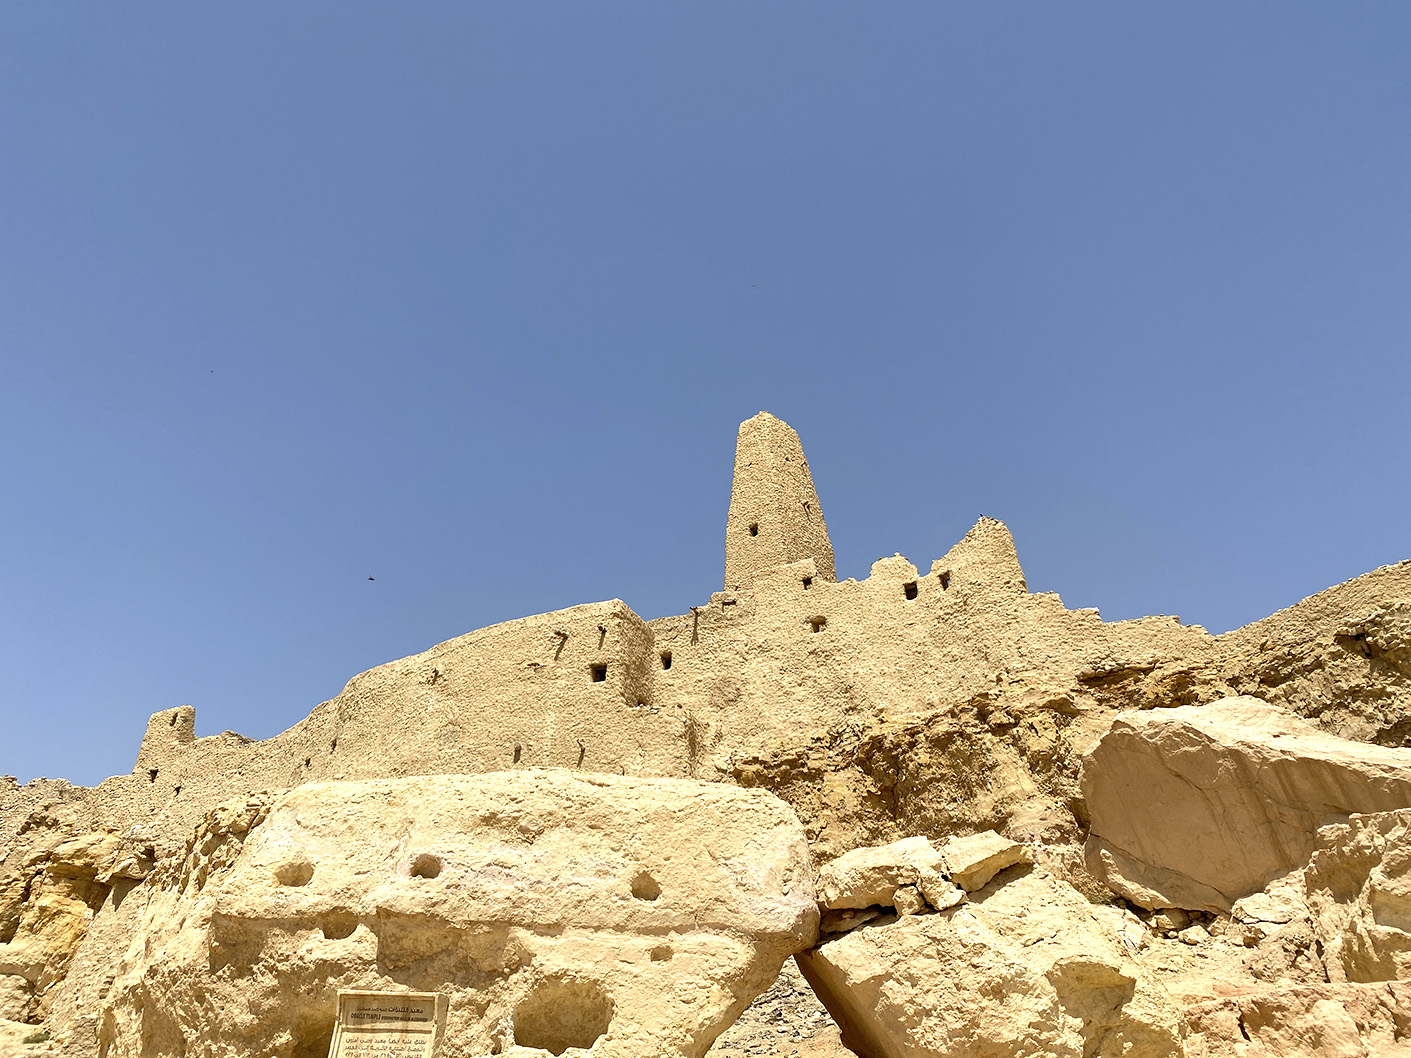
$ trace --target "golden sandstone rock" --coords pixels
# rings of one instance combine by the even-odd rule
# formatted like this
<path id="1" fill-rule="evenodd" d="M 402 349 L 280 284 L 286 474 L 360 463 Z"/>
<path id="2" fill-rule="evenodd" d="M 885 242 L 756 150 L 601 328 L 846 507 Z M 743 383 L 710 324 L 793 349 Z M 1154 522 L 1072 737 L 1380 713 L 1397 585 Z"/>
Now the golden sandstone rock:
<path id="1" fill-rule="evenodd" d="M 1048 1055 L 1077 1058 L 1087 1054 L 1127 1055 L 1131 1058 L 1153 1058 L 1179 1053 L 1179 1019 L 1168 998 L 1132 959 L 1116 935 L 1092 913 L 1089 903 L 1069 885 L 1022 864 L 971 895 L 965 903 L 941 913 L 870 922 L 799 957 L 800 968 L 843 1028 L 843 1042 L 860 1054 L 891 1058 L 992 1058 Z"/>
<path id="2" fill-rule="evenodd" d="M 1083 793 L 1091 821 L 1088 848 L 1090 868 L 1115 892 L 1144 907 L 1227 911 L 1235 900 L 1260 891 L 1274 877 L 1304 865 L 1313 852 L 1319 827 L 1349 815 L 1411 807 L 1411 750 L 1372 747 L 1324 734 L 1289 712 L 1248 696 L 1120 717 L 1084 761 Z"/>
<path id="3" fill-rule="evenodd" d="M 797 852 L 804 834 L 825 912 L 822 947 L 800 954 L 860 1053 L 1215 1055 L 1393 1053 L 1411 1034 L 1404 981 L 1411 956 L 1406 810 L 1411 729 L 1411 562 L 1381 568 L 1219 637 L 1167 615 L 1113 623 L 1028 588 L 1008 527 L 985 517 L 938 559 L 919 567 L 900 554 L 876 560 L 865 578 L 838 581 L 825 521 L 797 433 L 764 412 L 740 426 L 726 535 L 724 589 L 677 615 L 644 622 L 621 600 L 598 601 L 477 630 L 355 676 L 339 695 L 272 739 L 195 735 L 195 709 L 183 705 L 151 716 L 132 772 L 90 789 L 0 778 L 0 1054 L 321 1057 L 337 987 L 387 985 L 460 995 L 446 1054 L 573 1054 L 592 1035 L 591 1053 L 700 1053 L 808 934 L 776 917 L 813 883 Z M 536 783 L 557 790 L 565 773 L 647 810 L 636 779 L 693 780 L 672 825 L 589 863 L 589 850 L 619 825 L 588 833 L 569 818 L 532 840 L 449 813 L 448 790 L 476 790 L 508 813 Z M 713 1058 L 769 1053 L 838 1058 L 840 1039 L 798 978 L 786 973 L 711 1050 Z M 416 879 L 412 846 L 434 830 L 465 852 L 493 831 L 515 855 L 471 872 Z M 736 796 L 770 836 L 800 825 L 783 860 L 772 836 L 719 861 L 704 853 L 736 824 L 701 822 Z M 268 810 L 282 797 L 309 809 L 309 831 Z M 551 890 L 564 917 L 560 934 L 542 927 L 540 895 Z M 639 868 L 662 890 L 655 902 L 629 893 Z M 666 854 L 700 868 L 674 880 L 658 876 Z M 308 879 L 297 862 L 258 859 L 297 846 L 307 853 Z M 796 874 L 777 894 L 768 878 L 785 861 Z M 700 922 L 670 917 L 687 892 Z M 369 782 L 377 797 L 329 794 Z M 955 1050 L 967 1034 L 989 1050 Z M 572 882 L 552 865 L 577 864 Z"/>
<path id="4" fill-rule="evenodd" d="M 208 841 L 194 844 L 182 873 L 156 882 L 114 986 L 99 1045 L 112 1058 L 181 1053 L 194 1034 L 207 1056 L 326 1054 L 339 988 L 447 993 L 450 1013 L 438 1053 L 449 1058 L 538 1048 L 558 1055 L 571 1046 L 608 1058 L 699 1057 L 747 1004 L 773 982 L 784 959 L 815 942 L 818 923 L 805 838 L 796 817 L 777 797 L 725 785 L 535 770 L 474 777 L 433 777 L 303 785 L 279 799 L 224 866 L 215 865 Z"/>

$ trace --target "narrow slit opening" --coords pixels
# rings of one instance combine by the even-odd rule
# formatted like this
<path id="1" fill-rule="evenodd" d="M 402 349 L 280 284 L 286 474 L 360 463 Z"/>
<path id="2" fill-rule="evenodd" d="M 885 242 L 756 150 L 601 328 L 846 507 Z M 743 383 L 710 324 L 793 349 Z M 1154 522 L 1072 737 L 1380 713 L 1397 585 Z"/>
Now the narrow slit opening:
<path id="1" fill-rule="evenodd" d="M 669 670 L 672 665 L 672 653 L 669 651 L 665 651 L 660 654 L 662 669 L 665 670 Z"/>

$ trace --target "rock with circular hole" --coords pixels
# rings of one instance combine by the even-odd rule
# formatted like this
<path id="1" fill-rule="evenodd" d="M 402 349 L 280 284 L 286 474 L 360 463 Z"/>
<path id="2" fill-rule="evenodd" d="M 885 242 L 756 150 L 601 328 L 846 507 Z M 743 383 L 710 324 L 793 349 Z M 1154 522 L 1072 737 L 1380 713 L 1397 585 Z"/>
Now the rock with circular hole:
<path id="1" fill-rule="evenodd" d="M 223 835 L 210 825 L 193 840 L 183 867 L 147 880 L 146 911 L 113 985 L 99 1036 L 108 1058 L 189 1054 L 189 1041 L 199 1040 L 202 1058 L 326 1056 L 339 988 L 445 992 L 448 1012 L 437 1054 L 444 1058 L 487 1054 L 570 1055 L 591 1049 L 595 1058 L 698 1056 L 776 976 L 784 959 L 815 942 L 818 922 L 805 836 L 792 810 L 767 792 L 680 780 L 648 780 L 540 770 L 477 776 L 447 776 L 306 785 L 279 798 L 262 824 L 245 834 Z"/>

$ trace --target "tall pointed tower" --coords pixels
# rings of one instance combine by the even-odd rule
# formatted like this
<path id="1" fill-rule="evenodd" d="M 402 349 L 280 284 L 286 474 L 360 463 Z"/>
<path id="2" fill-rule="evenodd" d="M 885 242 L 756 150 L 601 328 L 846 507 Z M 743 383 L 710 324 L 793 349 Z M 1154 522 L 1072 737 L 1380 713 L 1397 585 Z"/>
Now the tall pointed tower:
<path id="1" fill-rule="evenodd" d="M 823 516 L 798 434 L 786 423 L 763 410 L 739 427 L 731 499 L 727 521 L 725 583 L 726 590 L 747 588 L 759 572 L 782 564 L 813 558 L 817 576 L 821 581 L 836 582 L 834 557 Z"/>

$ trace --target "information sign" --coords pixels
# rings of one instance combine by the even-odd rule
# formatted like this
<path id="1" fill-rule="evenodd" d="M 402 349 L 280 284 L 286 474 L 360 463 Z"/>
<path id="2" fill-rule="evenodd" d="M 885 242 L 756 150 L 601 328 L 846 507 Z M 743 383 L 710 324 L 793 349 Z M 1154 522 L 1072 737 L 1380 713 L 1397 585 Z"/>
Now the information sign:
<path id="1" fill-rule="evenodd" d="M 328 1058 L 433 1058 L 438 1025 L 437 1009 L 438 993 L 357 991 L 339 991 L 337 1020 Z"/>

